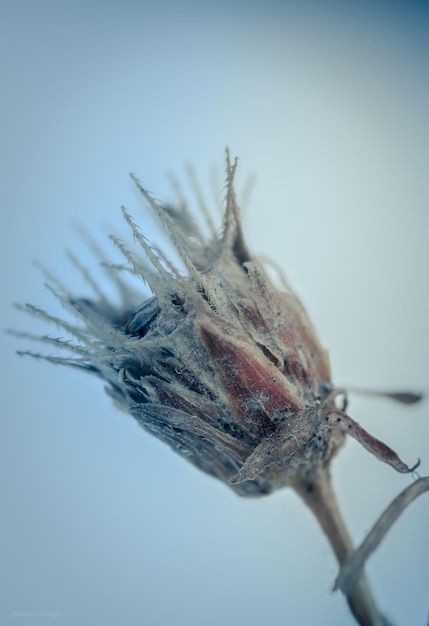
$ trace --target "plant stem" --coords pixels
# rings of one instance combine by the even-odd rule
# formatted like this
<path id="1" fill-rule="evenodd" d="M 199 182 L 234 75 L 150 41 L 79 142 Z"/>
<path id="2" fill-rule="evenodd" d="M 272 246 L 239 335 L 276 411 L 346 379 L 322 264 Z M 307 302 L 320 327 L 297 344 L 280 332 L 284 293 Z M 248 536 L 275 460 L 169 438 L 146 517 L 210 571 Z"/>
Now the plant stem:
<path id="1" fill-rule="evenodd" d="M 326 535 L 341 566 L 347 558 L 354 550 L 351 539 L 341 514 L 332 486 L 328 469 L 321 469 L 307 479 L 293 484 L 294 489 L 312 511 Z M 353 586 L 345 593 L 350 609 L 358 624 L 362 626 L 389 626 L 388 621 L 379 611 L 376 605 L 364 573 L 362 573 L 356 580 Z"/>

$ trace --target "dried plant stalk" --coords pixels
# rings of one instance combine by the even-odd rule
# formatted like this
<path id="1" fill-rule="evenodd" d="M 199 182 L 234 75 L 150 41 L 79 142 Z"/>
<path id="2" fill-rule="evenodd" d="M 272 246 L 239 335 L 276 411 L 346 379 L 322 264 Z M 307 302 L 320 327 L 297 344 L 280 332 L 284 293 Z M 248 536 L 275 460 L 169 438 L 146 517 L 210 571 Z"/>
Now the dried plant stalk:
<path id="1" fill-rule="evenodd" d="M 311 510 L 320 524 L 330 543 L 340 565 L 346 562 L 347 558 L 354 553 L 353 545 L 336 500 L 328 470 L 323 469 L 313 476 L 312 480 L 305 484 L 301 482 L 294 487 L 296 491 Z M 388 623 L 383 615 L 379 612 L 367 581 L 364 575 L 360 573 L 352 584 L 345 592 L 350 609 L 358 624 L 365 626 L 388 626 Z"/>
<path id="2" fill-rule="evenodd" d="M 45 336 L 42 340 L 66 352 L 66 356 L 42 356 L 50 361 L 79 368 L 103 379 L 115 403 L 128 412 L 144 427 L 200 469 L 224 482 L 240 496 L 261 496 L 288 485 L 297 491 L 318 518 L 342 565 L 352 551 L 352 545 L 338 509 L 329 479 L 329 465 L 349 434 L 377 458 L 402 473 L 414 471 L 385 444 L 373 437 L 346 413 L 347 395 L 332 384 L 328 353 L 320 343 L 304 307 L 285 280 L 281 291 L 271 282 L 261 262 L 251 254 L 244 239 L 233 185 L 237 162 L 231 163 L 227 152 L 226 198 L 222 230 L 218 233 L 204 204 L 201 208 L 206 227 L 202 229 L 186 206 L 179 210 L 157 203 L 136 178 L 132 176 L 147 203 L 160 220 L 178 252 L 183 267 L 177 269 L 162 252 L 148 242 L 124 207 L 121 211 L 144 255 L 137 254 L 116 237 L 111 238 L 128 263 L 128 270 L 143 280 L 154 294 L 142 302 L 142 296 L 131 292 L 118 273 L 122 266 L 104 264 L 107 274 L 118 288 L 122 301 L 118 306 L 108 300 L 91 274 L 72 256 L 72 260 L 94 292 L 93 301 L 72 295 L 54 279 L 55 288 L 49 287 L 60 302 L 80 320 L 75 326 L 28 304 L 26 311 L 55 325 L 76 339 L 74 343 Z M 384 624 L 362 575 L 346 593 L 352 612 L 360 624 Z M 387 396 L 402 403 L 414 403 L 421 396 L 407 392 L 382 392 Z M 344 398 L 343 411 L 336 407 L 335 400 L 341 394 Z"/>
<path id="3" fill-rule="evenodd" d="M 344 560 L 340 561 L 342 565 L 338 576 L 335 582 L 334 590 L 340 589 L 347 594 L 359 576 L 365 564 L 369 557 L 376 549 L 386 535 L 391 527 L 406 508 L 421 495 L 429 490 L 429 477 L 423 477 L 418 479 L 402 491 L 389 505 L 379 518 L 358 548 Z"/>

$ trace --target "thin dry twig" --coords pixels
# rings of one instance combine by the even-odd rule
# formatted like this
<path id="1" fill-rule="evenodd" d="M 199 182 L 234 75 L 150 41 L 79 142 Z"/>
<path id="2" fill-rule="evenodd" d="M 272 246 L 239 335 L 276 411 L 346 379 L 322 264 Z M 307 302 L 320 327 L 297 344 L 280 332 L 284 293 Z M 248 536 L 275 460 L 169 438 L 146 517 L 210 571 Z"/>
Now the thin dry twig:
<path id="1" fill-rule="evenodd" d="M 394 523 L 405 509 L 422 494 L 429 490 L 429 477 L 423 477 L 418 479 L 400 493 L 385 510 L 379 518 L 360 546 L 351 554 L 341 566 L 339 574 L 335 582 L 334 590 L 340 589 L 346 593 L 353 585 L 371 554 L 373 553 Z"/>

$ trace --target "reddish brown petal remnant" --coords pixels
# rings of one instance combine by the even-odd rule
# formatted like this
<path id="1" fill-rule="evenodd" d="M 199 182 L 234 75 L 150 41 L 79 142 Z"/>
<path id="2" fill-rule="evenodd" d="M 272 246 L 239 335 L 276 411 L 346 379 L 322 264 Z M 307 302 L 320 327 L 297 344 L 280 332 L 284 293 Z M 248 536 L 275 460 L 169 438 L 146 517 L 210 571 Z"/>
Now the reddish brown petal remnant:
<path id="1" fill-rule="evenodd" d="M 257 349 L 253 350 L 235 339 L 221 334 L 215 327 L 209 324 L 201 324 L 200 330 L 203 341 L 206 346 L 217 373 L 227 393 L 230 403 L 242 418 L 251 433 L 266 435 L 273 431 L 273 426 L 276 416 L 283 412 L 296 412 L 300 407 L 300 401 L 294 389 L 287 380 L 268 358 L 259 355 Z"/>

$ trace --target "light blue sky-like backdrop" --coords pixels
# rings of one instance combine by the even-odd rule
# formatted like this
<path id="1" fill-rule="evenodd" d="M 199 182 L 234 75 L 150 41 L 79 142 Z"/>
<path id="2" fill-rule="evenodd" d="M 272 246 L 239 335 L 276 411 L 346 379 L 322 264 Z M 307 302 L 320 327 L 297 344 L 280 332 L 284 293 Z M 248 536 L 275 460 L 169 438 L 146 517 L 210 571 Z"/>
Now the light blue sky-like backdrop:
<path id="1" fill-rule="evenodd" d="M 331 354 L 335 383 L 373 387 L 428 388 L 429 318 L 429 149 L 429 4 L 414 2 L 137 2 L 0 1 L 1 127 L 1 326 L 55 334 L 54 330 L 14 310 L 12 302 L 30 302 L 56 313 L 61 312 L 32 261 L 38 259 L 78 293 L 85 288 L 64 254 L 69 248 L 104 277 L 74 231 L 73 222 L 78 218 L 118 260 L 106 234 L 113 231 L 129 238 L 119 208 L 124 203 L 150 238 L 157 238 L 155 228 L 127 173 L 134 170 L 159 199 L 174 199 L 165 174 L 171 171 L 184 178 L 184 163 L 193 161 L 203 188 L 211 195 L 210 170 L 217 165 L 221 182 L 225 144 L 239 157 L 238 189 L 254 173 L 256 182 L 245 212 L 245 227 L 251 248 L 278 261 L 301 296 Z M 99 382 L 81 374 L 15 355 L 14 350 L 34 346 L 2 334 L 1 493 L 1 624 L 57 622 L 60 626 L 169 626 L 352 625 L 343 597 L 329 593 L 337 570 L 330 549 L 312 517 L 291 491 L 284 491 L 262 500 L 245 501 L 186 463 L 113 407 Z M 429 501 L 426 496 L 410 508 L 369 563 L 369 575 L 381 606 L 398 626 L 426 625 L 429 613 Z M 350 440 L 333 465 L 334 483 L 355 540 L 359 541 L 391 498 L 410 483 L 410 477 L 394 473 Z M 407 463 L 422 457 L 422 474 L 429 473 L 429 403 L 408 410 L 380 400 L 352 397 L 350 415 L 397 450 Z M 18 617 L 27 610 L 38 617 Z"/>

